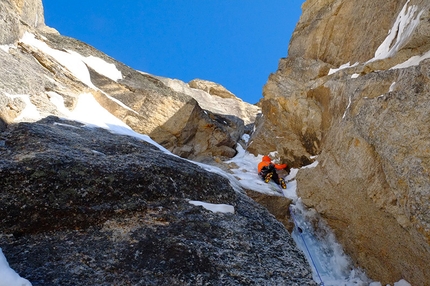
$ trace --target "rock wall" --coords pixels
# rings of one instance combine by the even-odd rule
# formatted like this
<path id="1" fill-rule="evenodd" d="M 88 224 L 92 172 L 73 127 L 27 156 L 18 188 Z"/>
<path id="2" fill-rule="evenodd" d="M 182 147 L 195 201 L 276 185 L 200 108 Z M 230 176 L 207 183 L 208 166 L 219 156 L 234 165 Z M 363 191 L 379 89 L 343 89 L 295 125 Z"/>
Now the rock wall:
<path id="1" fill-rule="evenodd" d="M 317 155 L 318 165 L 315 169 L 305 169 L 298 174 L 298 194 L 308 206 L 313 207 L 324 216 L 349 254 L 372 278 L 385 284 L 404 278 L 414 285 L 429 285 L 430 276 L 427 263 L 430 259 L 430 180 L 429 116 L 430 60 L 426 60 L 430 46 L 430 4 L 426 1 L 387 1 L 379 3 L 368 1 L 355 2 L 335 0 L 331 1 L 307 1 L 302 5 L 303 12 L 290 43 L 288 57 L 280 60 L 278 71 L 270 76 L 264 90 L 264 98 L 261 103 L 263 115 L 259 120 L 248 150 L 259 154 L 277 150 L 282 158 L 292 166 L 300 167 L 312 161 L 311 156 Z"/>

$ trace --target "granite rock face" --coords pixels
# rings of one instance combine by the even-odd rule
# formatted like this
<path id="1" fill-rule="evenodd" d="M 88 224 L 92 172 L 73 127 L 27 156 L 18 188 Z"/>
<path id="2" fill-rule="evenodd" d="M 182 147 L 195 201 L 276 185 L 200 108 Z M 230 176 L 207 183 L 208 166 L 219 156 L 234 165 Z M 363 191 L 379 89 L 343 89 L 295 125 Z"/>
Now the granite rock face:
<path id="1" fill-rule="evenodd" d="M 352 102 L 344 118 L 340 117 L 328 132 L 325 141 L 325 146 L 318 158 L 319 164 L 315 169 L 301 171 L 298 175 L 299 194 L 307 205 L 315 208 L 327 219 L 336 232 L 339 239 L 360 265 L 365 266 L 370 276 L 389 283 L 404 276 L 413 284 L 426 285 L 423 281 L 429 281 L 426 263 L 430 257 L 429 222 L 430 218 L 428 214 L 430 193 L 429 166 L 429 155 L 428 124 L 430 119 L 427 113 L 429 106 L 428 89 L 429 83 L 428 70 L 430 66 L 428 61 L 416 67 L 401 71 L 379 72 L 379 79 L 373 83 L 374 88 L 368 83 L 369 75 L 349 80 L 348 89 L 343 92 L 353 95 Z M 378 90 L 385 84 L 386 92 L 369 97 L 368 89 Z M 339 87 L 336 81 L 328 81 L 326 85 Z M 396 82 L 394 86 L 390 89 L 389 84 Z M 411 88 L 411 83 L 419 88 Z"/>
<path id="2" fill-rule="evenodd" d="M 261 103 L 263 115 L 256 123 L 256 131 L 247 150 L 260 154 L 275 151 L 292 166 L 300 167 L 313 161 L 315 155 L 319 163 L 316 168 L 301 170 L 298 175 L 298 194 L 306 205 L 314 208 L 323 215 L 345 248 L 358 265 L 365 269 L 371 278 L 384 284 L 392 283 L 404 278 L 414 285 L 427 285 L 430 280 L 427 263 L 430 259 L 430 231 L 429 122 L 428 114 L 430 81 L 428 53 L 430 49 L 430 4 L 426 1 L 386 1 L 382 3 L 367 1 L 358 3 L 339 0 L 327 1 L 309 1 L 302 5 L 303 12 L 290 43 L 288 57 L 280 60 L 278 71 L 270 76 L 264 90 L 264 98 Z"/>
<path id="3" fill-rule="evenodd" d="M 90 129 L 76 122 L 63 120 L 56 117 L 48 117 L 38 122 L 13 124 L 0 134 L 0 204 L 0 244 L 12 268 L 36 285 L 259 285 L 314 285 L 307 262 L 282 224 L 264 209 L 239 190 L 234 190 L 227 179 L 217 174 L 209 172 L 195 164 L 159 150 L 155 146 L 132 137 L 113 134 L 103 129 Z M 227 204 L 234 207 L 234 213 L 215 213 L 189 203 L 189 199 L 216 204 Z"/>
<path id="4" fill-rule="evenodd" d="M 236 154 L 235 146 L 245 131 L 243 119 L 227 111 L 215 113 L 205 109 L 190 95 L 175 91 L 154 76 L 137 71 L 117 61 L 88 45 L 77 40 L 62 36 L 43 24 L 43 11 L 40 0 L 36 3 L 18 2 L 10 3 L 6 1 L 0 4 L 7 8 L 3 9 L 4 19 L 1 25 L 6 25 L 2 35 L 4 44 L 1 49 L 0 86 L 3 93 L 0 94 L 0 116 L 5 123 L 40 119 L 48 115 L 64 116 L 75 109 L 81 94 L 91 94 L 98 102 L 103 107 L 137 132 L 150 135 L 153 139 L 178 155 L 195 160 L 202 160 L 215 157 L 230 158 Z M 40 115 L 35 118 L 24 117 L 23 110 L 33 104 Z M 64 102 L 64 108 L 52 103 L 59 98 Z M 31 20 L 33 24 L 21 24 Z M 221 100 L 239 100 L 229 98 Z"/>

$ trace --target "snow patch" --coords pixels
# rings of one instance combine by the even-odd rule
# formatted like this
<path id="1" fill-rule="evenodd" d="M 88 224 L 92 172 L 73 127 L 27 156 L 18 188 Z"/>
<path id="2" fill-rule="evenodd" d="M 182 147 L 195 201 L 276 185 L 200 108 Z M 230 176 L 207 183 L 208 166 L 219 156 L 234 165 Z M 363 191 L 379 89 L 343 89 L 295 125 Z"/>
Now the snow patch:
<path id="1" fill-rule="evenodd" d="M 71 117 L 71 111 L 65 107 L 64 100 L 64 99 L 62 96 L 55 92 L 49 91 L 51 92 L 46 92 L 51 102 L 52 103 L 56 106 L 57 110 L 63 114 L 64 115 L 69 117 L 70 115 Z"/>
<path id="2" fill-rule="evenodd" d="M 32 285 L 28 280 L 21 277 L 11 268 L 10 267 L 5 256 L 4 255 L 1 248 L 0 249 L 0 286 L 30 286 Z"/>
<path id="3" fill-rule="evenodd" d="M 411 286 L 411 284 L 405 280 L 403 279 L 402 279 L 399 281 L 394 283 L 394 286 Z"/>
<path id="4" fill-rule="evenodd" d="M 49 55 L 53 57 L 59 63 L 66 68 L 78 79 L 89 87 L 97 89 L 93 84 L 90 79 L 90 75 L 87 66 L 81 61 L 81 57 L 76 55 L 71 54 L 66 52 L 57 50 L 50 47 L 45 43 L 35 38 L 35 35 L 26 31 L 21 40 L 21 42 L 34 47 L 38 49 L 44 53 Z"/>
<path id="5" fill-rule="evenodd" d="M 393 26 L 389 32 L 386 38 L 376 51 L 374 58 L 368 62 L 388 58 L 394 56 L 408 40 L 418 25 L 420 20 L 419 19 L 421 15 L 424 11 L 418 12 L 418 6 L 414 5 L 408 7 L 410 0 L 408 0 L 403 7 L 396 20 Z"/>
<path id="6" fill-rule="evenodd" d="M 302 169 L 313 168 L 317 167 L 319 163 L 318 161 L 314 161 L 312 164 L 308 165 L 302 167 Z"/>
<path id="7" fill-rule="evenodd" d="M 76 52 L 70 51 L 66 52 L 57 50 L 50 47 L 45 43 L 35 38 L 35 35 L 28 32 L 26 32 L 21 40 L 21 42 L 34 47 L 51 56 L 59 63 L 73 74 L 76 78 L 89 87 L 95 90 L 98 90 L 104 94 L 110 99 L 125 108 L 137 114 L 138 113 L 120 101 L 112 97 L 100 90 L 92 83 L 87 65 L 87 64 L 99 73 L 115 81 L 122 78 L 122 73 L 116 68 L 114 64 L 110 64 L 99 58 L 91 56 L 85 57 Z"/>
<path id="8" fill-rule="evenodd" d="M 406 61 L 391 68 L 392 69 L 399 69 L 406 68 L 414 66 L 418 66 L 423 60 L 430 58 L 430 51 L 428 51 L 428 52 L 420 56 L 414 56 L 409 59 Z"/>
<path id="9" fill-rule="evenodd" d="M 19 95 L 21 94 L 15 95 L 11 95 L 7 93 L 3 93 L 11 99 L 20 98 L 26 105 L 24 109 L 19 115 L 19 116 L 14 119 L 14 122 L 17 122 L 25 120 L 31 120 L 36 121 L 42 119 L 42 117 L 37 108 L 31 101 L 30 99 L 30 95 Z"/>
<path id="10" fill-rule="evenodd" d="M 91 94 L 81 94 L 79 98 L 78 102 L 75 108 L 71 114 L 71 119 L 85 123 L 90 127 L 99 127 L 110 130 L 112 133 L 131 136 L 148 142 L 156 146 L 161 150 L 170 154 L 172 154 L 169 151 L 151 139 L 149 136 L 138 133 L 134 131 L 127 125 L 116 117 L 110 113 L 99 104 L 94 98 Z"/>
<path id="11" fill-rule="evenodd" d="M 238 144 L 236 148 L 238 152 L 236 156 L 230 160 L 225 163 L 230 164 L 234 164 L 238 167 L 231 170 L 234 176 L 238 180 L 238 184 L 243 188 L 271 195 L 279 195 L 278 191 L 274 191 L 270 184 L 265 183 L 258 175 L 257 167 L 263 156 L 261 155 L 255 156 L 245 151 L 242 146 Z"/>
<path id="12" fill-rule="evenodd" d="M 360 63 L 356 62 L 355 64 L 351 65 L 350 66 L 350 62 L 347 63 L 342 65 L 339 68 L 335 69 L 330 69 L 328 75 L 334 74 L 335 73 L 343 69 L 344 69 L 357 66 Z"/>
<path id="13" fill-rule="evenodd" d="M 109 130 L 110 132 L 121 135 L 128 135 L 147 142 L 157 147 L 162 151 L 173 156 L 175 156 L 162 146 L 154 141 L 147 135 L 141 134 L 134 131 L 126 124 L 102 107 L 94 98 L 92 94 L 87 93 L 79 95 L 78 101 L 74 110 L 70 112 L 64 105 L 64 100 L 61 95 L 54 92 L 49 92 L 48 94 L 52 103 L 56 105 L 57 109 L 63 113 L 67 119 L 78 121 L 86 125 L 86 127 L 97 127 Z"/>
<path id="14" fill-rule="evenodd" d="M 66 127 L 74 129 L 78 129 L 81 127 L 72 126 L 74 125 L 66 124 L 62 123 L 54 122 L 54 125 L 59 126 Z"/>
<path id="15" fill-rule="evenodd" d="M 102 91 L 100 91 L 104 94 L 111 100 L 115 102 L 119 105 L 128 110 L 136 114 L 140 114 L 138 112 L 129 107 L 119 100 L 113 97 Z"/>
<path id="16" fill-rule="evenodd" d="M 243 134 L 241 138 L 245 143 L 248 143 L 250 138 L 250 135 L 248 134 Z"/>
<path id="17" fill-rule="evenodd" d="M 352 96 L 349 96 L 349 102 L 345 111 L 342 117 L 343 120 L 346 116 L 347 112 L 349 109 L 352 103 Z"/>
<path id="18" fill-rule="evenodd" d="M 15 46 L 11 45 L 0 45 L 0 49 L 6 52 L 7 53 L 9 53 L 9 50 L 13 48 L 15 48 Z"/>
<path id="19" fill-rule="evenodd" d="M 121 71 L 119 71 L 113 63 L 108 63 L 104 60 L 100 58 L 92 56 L 86 57 L 85 57 L 74 51 L 68 50 L 67 50 L 70 54 L 80 58 L 81 60 L 93 69 L 98 73 L 107 77 L 114 81 L 117 81 L 123 78 Z"/>
<path id="20" fill-rule="evenodd" d="M 215 204 L 204 202 L 198 201 L 194 201 L 190 200 L 189 203 L 194 205 L 197 206 L 201 206 L 206 209 L 215 213 L 219 212 L 222 213 L 233 213 L 233 215 L 235 211 L 233 206 L 226 204 Z"/>

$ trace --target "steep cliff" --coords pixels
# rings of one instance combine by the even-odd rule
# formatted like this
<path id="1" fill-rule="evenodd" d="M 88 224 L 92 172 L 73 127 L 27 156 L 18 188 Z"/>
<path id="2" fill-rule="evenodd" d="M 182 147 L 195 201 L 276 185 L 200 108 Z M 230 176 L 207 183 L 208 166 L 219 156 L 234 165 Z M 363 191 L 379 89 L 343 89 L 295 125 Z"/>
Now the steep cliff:
<path id="1" fill-rule="evenodd" d="M 350 255 L 374 279 L 387 284 L 405 278 L 414 285 L 429 285 L 430 277 L 427 264 L 430 259 L 430 160 L 430 118 L 428 112 L 430 105 L 430 60 L 426 60 L 430 50 L 430 4 L 426 1 L 365 1 L 355 2 L 340 0 L 323 1 L 309 0 L 302 5 L 303 12 L 290 43 L 288 57 L 280 60 L 278 71 L 270 76 L 264 90 L 264 98 L 261 103 L 263 115 L 259 120 L 248 150 L 260 154 L 276 150 L 292 166 L 301 166 L 310 163 L 317 154 L 319 163 L 316 168 L 303 170 L 298 175 L 298 194 L 308 206 L 313 207 L 325 217 Z"/>

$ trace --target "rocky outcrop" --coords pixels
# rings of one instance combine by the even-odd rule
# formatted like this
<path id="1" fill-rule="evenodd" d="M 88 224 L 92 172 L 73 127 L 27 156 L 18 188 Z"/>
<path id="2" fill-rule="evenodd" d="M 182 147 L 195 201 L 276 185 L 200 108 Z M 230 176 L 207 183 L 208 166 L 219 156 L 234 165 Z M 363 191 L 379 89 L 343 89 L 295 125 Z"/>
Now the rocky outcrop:
<path id="1" fill-rule="evenodd" d="M 199 89 L 204 91 L 210 94 L 210 95 L 214 95 L 223 98 L 230 98 L 237 99 L 236 96 L 226 89 L 226 88 L 219 84 L 205 80 L 197 79 L 195 79 L 191 81 L 187 84 L 192 88 Z"/>
<path id="2" fill-rule="evenodd" d="M 132 137 L 113 134 L 103 129 L 90 129 L 77 122 L 50 117 L 37 122 L 13 124 L 0 134 L 0 244 L 12 268 L 35 285 L 235 285 L 315 285 L 303 254 L 297 248 L 285 228 L 269 213 L 238 190 L 234 190 L 227 179 L 180 158 L 164 152 L 150 144 Z M 215 204 L 228 204 L 234 212 L 215 213 L 202 207 L 191 204 L 190 199 Z"/>
<path id="3" fill-rule="evenodd" d="M 291 40 L 288 57 L 280 61 L 278 71 L 271 75 L 264 89 L 264 98 L 261 103 L 263 115 L 259 120 L 249 150 L 260 154 L 275 150 L 292 166 L 301 166 L 310 163 L 317 154 L 319 163 L 316 168 L 301 170 L 298 175 L 298 193 L 304 203 L 320 212 L 334 230 L 339 240 L 358 265 L 365 269 L 370 277 L 385 284 L 404 278 L 414 285 L 427 285 L 430 280 L 427 263 L 430 259 L 429 172 L 429 117 L 427 113 L 429 106 L 429 60 L 425 60 L 430 49 L 430 8 L 427 1 L 388 1 L 381 5 L 371 1 L 356 3 L 339 0 L 327 1 L 306 1 L 303 5 L 303 13 Z"/>
<path id="4" fill-rule="evenodd" d="M 243 121 L 248 126 L 253 124 L 261 110 L 258 106 L 247 103 L 238 98 L 222 86 L 213 82 L 201 80 L 195 80 L 191 81 L 187 84 L 179 80 L 159 77 L 158 78 L 175 91 L 189 95 L 199 102 L 199 105 L 204 109 L 217 114 L 221 115 L 234 116 Z"/>

